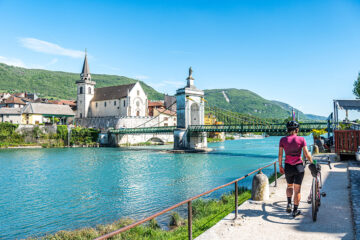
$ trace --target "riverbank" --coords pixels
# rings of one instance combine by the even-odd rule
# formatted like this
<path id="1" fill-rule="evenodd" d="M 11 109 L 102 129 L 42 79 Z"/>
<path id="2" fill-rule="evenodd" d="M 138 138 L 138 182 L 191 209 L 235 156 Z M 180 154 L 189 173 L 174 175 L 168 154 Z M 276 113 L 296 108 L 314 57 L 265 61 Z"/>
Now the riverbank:
<path id="1" fill-rule="evenodd" d="M 233 211 L 234 207 L 235 193 L 221 195 L 221 199 L 206 200 L 200 199 L 193 201 L 192 207 L 193 209 L 193 236 L 196 237 L 214 225 L 230 212 Z M 169 222 L 169 227 L 172 230 L 164 230 L 160 228 L 156 221 L 150 221 L 146 224 L 138 226 L 130 230 L 115 236 L 111 239 L 130 239 L 134 240 L 151 239 L 157 240 L 164 239 L 186 239 L 188 234 L 187 225 L 187 220 L 184 219 L 175 214 L 173 214 Z M 125 219 L 109 224 L 103 225 L 99 225 L 93 228 L 87 228 L 71 231 L 60 231 L 52 235 L 48 235 L 40 238 L 29 238 L 32 239 L 51 239 L 64 240 L 87 239 L 93 239 L 133 223 L 134 221 L 130 219 Z M 240 193 L 238 199 L 240 205 L 251 197 L 250 191 L 245 189 L 239 189 Z M 170 223 L 176 223 L 176 226 L 171 226 Z"/>
<path id="2" fill-rule="evenodd" d="M 65 125 L 52 125 L 48 126 L 40 125 L 21 125 L 4 122 L 6 123 L 0 123 L 0 148 L 37 148 L 41 147 L 46 148 L 54 148 L 72 146 L 76 147 L 83 146 L 89 147 L 90 146 L 98 146 L 97 142 L 99 131 L 92 129 L 77 127 L 69 128 Z"/>

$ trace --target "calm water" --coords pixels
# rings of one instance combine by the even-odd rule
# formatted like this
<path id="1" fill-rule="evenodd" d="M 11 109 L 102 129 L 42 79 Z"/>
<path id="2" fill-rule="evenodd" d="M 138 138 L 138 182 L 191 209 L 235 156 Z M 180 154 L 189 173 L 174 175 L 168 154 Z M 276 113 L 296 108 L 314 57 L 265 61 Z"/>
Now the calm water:
<path id="1" fill-rule="evenodd" d="M 208 144 L 217 150 L 209 154 L 172 154 L 149 150 L 132 151 L 113 148 L 65 149 L 28 149 L 0 150 L 0 239 L 24 238 L 31 236 L 40 236 L 46 233 L 51 233 L 61 230 L 67 230 L 111 222 L 123 217 L 142 218 L 202 192 L 228 182 L 277 159 L 278 136 L 264 139 L 225 141 L 227 142 Z M 225 191 L 231 191 L 232 187 L 218 192 L 208 197 L 216 197 Z M 242 184 L 250 186 L 251 177 Z M 270 168 L 266 173 L 271 174 L 274 168 Z"/>

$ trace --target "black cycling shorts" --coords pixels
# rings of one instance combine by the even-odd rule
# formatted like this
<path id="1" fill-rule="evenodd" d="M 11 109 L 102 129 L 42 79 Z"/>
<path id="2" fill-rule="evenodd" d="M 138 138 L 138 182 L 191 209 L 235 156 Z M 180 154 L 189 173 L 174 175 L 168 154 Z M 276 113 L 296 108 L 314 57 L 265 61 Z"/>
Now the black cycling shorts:
<path id="1" fill-rule="evenodd" d="M 285 166 L 285 177 L 288 184 L 296 184 L 301 185 L 304 177 L 304 167 L 302 163 L 294 165 L 291 165 L 286 163 Z"/>

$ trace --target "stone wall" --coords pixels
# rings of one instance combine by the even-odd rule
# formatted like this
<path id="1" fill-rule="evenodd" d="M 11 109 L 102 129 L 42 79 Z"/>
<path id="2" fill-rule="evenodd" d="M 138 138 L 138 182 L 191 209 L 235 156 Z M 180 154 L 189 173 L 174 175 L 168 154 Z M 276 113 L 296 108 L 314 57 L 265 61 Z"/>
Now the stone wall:
<path id="1" fill-rule="evenodd" d="M 104 129 L 115 128 L 113 129 L 125 128 L 148 127 L 157 127 L 158 125 L 158 119 L 155 117 L 99 117 L 95 118 L 78 118 L 74 121 L 76 125 L 89 128 Z"/>
<path id="2" fill-rule="evenodd" d="M 32 132 L 34 128 L 39 127 L 42 133 L 49 134 L 53 134 L 57 133 L 57 126 L 55 125 L 48 125 L 50 126 L 42 125 L 35 125 L 19 124 L 18 128 L 14 131 L 21 134 L 29 133 Z"/>

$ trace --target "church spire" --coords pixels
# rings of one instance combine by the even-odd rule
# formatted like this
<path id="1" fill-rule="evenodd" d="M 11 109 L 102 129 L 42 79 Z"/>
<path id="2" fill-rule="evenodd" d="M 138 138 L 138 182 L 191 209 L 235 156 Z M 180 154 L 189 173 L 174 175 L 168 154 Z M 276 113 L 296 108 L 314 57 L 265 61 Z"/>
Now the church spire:
<path id="1" fill-rule="evenodd" d="M 91 77 L 89 68 L 87 58 L 87 49 L 85 49 L 85 57 L 83 65 L 82 71 L 80 75 L 82 80 L 91 80 Z"/>

